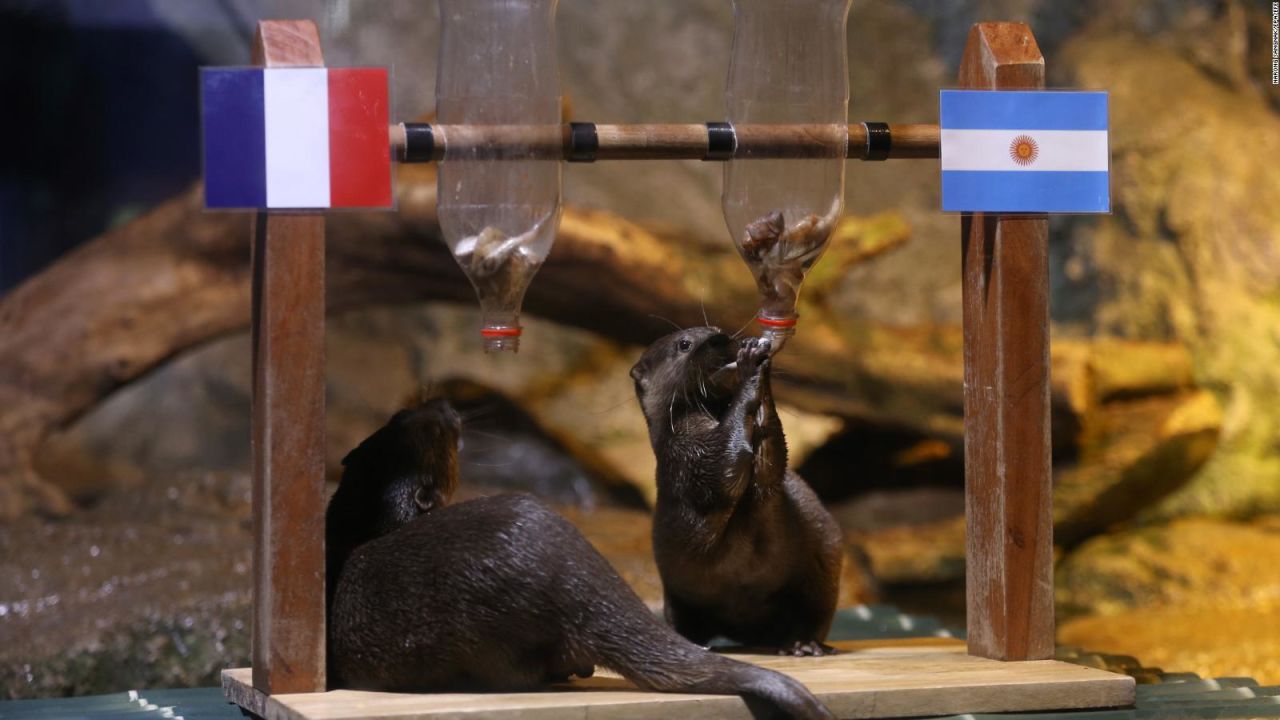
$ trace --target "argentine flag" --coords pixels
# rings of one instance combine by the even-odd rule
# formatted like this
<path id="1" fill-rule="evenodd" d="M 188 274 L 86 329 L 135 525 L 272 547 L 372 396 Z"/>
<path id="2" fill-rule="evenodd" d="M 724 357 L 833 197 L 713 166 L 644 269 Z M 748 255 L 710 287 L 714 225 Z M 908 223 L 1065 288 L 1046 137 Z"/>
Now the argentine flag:
<path id="1" fill-rule="evenodd" d="M 387 68 L 300 68 L 202 68 L 201 73 L 201 104 L 206 208 L 215 209 L 389 208 L 393 205 L 388 125 L 389 109 Z"/>
<path id="2" fill-rule="evenodd" d="M 1108 96 L 1106 92 L 941 90 L 940 98 L 942 209 L 947 212 L 1109 213 Z"/>

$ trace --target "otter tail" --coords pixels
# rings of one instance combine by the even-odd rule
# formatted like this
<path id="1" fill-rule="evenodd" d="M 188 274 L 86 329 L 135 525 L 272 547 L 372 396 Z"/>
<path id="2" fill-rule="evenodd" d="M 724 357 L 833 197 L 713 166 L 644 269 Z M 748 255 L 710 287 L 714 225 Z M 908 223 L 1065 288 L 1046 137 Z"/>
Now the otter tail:
<path id="1" fill-rule="evenodd" d="M 742 695 L 756 713 L 766 717 L 779 715 L 804 720 L 834 720 L 834 715 L 800 682 L 783 674 L 711 652 L 690 642 L 665 625 L 641 605 L 639 610 L 643 618 L 626 611 L 610 618 L 611 622 L 591 633 L 601 664 L 614 670 L 643 689 L 666 692 Z"/>
<path id="2" fill-rule="evenodd" d="M 802 683 L 780 673 L 715 654 L 685 639 L 655 616 L 605 559 L 568 521 L 531 499 L 509 501 L 522 503 L 525 522 L 519 526 L 538 540 L 520 546 L 543 552 L 538 559 L 545 569 L 556 567 L 556 591 L 548 595 L 570 603 L 560 609 L 566 617 L 576 617 L 580 623 L 568 628 L 567 660 L 570 667 L 599 664 L 614 670 L 643 689 L 665 692 L 742 695 L 758 716 L 780 715 L 801 720 L 834 720 L 834 716 Z"/>

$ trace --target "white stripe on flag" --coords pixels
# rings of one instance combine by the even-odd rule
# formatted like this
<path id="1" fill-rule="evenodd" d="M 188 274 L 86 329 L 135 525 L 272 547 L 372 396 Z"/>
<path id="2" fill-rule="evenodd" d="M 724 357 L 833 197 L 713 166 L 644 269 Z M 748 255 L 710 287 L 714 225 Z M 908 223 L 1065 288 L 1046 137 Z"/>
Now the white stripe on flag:
<path id="1" fill-rule="evenodd" d="M 998 171 L 1108 171 L 1109 165 L 1107 131 L 1038 130 L 965 130 L 943 129 L 941 133 L 941 170 Z M 1019 140 L 1025 136 L 1034 143 L 1034 159 L 1024 164 L 1016 163 L 1011 152 Z"/>
<path id="2" fill-rule="evenodd" d="M 327 70 L 323 68 L 273 68 L 264 71 L 264 84 L 267 206 L 271 208 L 324 208 L 330 205 L 329 169 L 329 123 Z"/>

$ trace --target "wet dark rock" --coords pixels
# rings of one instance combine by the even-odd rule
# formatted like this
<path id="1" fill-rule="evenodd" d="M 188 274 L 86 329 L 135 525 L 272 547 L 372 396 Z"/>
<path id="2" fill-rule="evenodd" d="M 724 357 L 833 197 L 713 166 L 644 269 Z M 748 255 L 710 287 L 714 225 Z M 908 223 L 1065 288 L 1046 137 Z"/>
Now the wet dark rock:
<path id="1" fill-rule="evenodd" d="M 250 484 L 247 475 L 211 473 L 146 484 L 129 492 L 112 493 L 90 508 L 58 522 L 45 523 L 35 518 L 0 526 L 0 699 L 105 693 L 147 687 L 216 685 L 222 668 L 249 665 L 251 610 L 251 543 Z M 656 576 L 648 543 L 649 517 L 646 512 L 620 509 L 591 512 L 565 509 L 648 599 L 655 598 Z"/>
<path id="2" fill-rule="evenodd" d="M 216 684 L 221 668 L 247 663 L 249 648 L 250 595 L 249 482 L 244 475 L 210 474 L 147 485 L 132 492 L 111 495 L 89 510 L 52 524 L 29 519 L 0 527 L 0 673 L 0 697 L 11 698 L 102 693 L 146 686 L 161 687 Z"/>

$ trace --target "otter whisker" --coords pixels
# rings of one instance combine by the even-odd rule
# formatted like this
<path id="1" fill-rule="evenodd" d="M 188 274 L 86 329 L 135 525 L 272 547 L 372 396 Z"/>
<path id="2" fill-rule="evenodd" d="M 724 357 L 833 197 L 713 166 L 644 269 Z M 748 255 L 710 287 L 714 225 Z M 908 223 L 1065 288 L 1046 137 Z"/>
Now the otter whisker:
<path id="1" fill-rule="evenodd" d="M 486 418 L 492 416 L 493 412 L 493 408 L 478 408 L 465 412 L 460 412 L 459 415 L 462 421 L 465 423 L 480 419 Z"/>
<path id="2" fill-rule="evenodd" d="M 661 320 L 669 324 L 678 331 L 685 329 L 668 318 L 655 314 L 650 314 L 647 316 L 656 319 Z"/>
<path id="3" fill-rule="evenodd" d="M 510 436 L 498 433 L 480 430 L 473 428 L 469 428 L 465 431 L 467 435 L 477 435 L 505 442 L 510 440 Z"/>
<path id="4" fill-rule="evenodd" d="M 632 402 L 639 402 L 634 394 L 629 394 L 626 398 L 620 402 L 602 410 L 594 410 L 588 411 L 592 414 L 598 415 L 614 411 Z"/>
<path id="5" fill-rule="evenodd" d="M 706 407 L 705 403 L 699 403 L 698 406 L 705 415 L 710 419 L 714 421 L 719 419 Z"/>
<path id="6" fill-rule="evenodd" d="M 473 461 L 462 461 L 461 464 L 463 465 L 475 467 L 496 468 L 502 468 L 509 467 L 515 464 L 515 461 L 512 461 L 504 463 L 484 463 Z"/>

